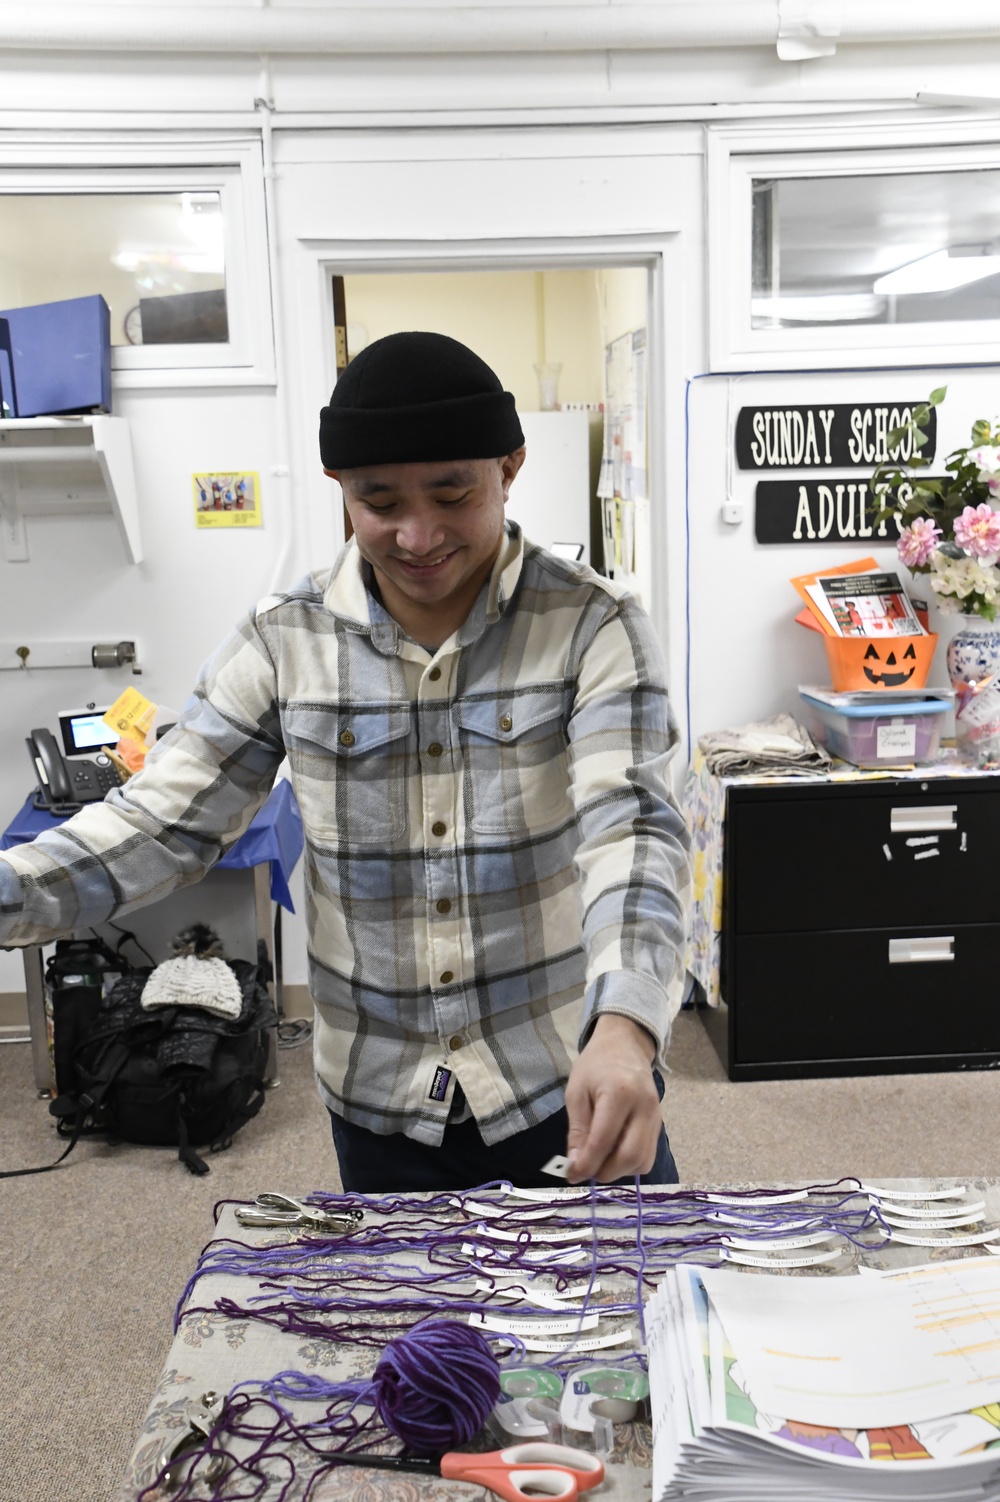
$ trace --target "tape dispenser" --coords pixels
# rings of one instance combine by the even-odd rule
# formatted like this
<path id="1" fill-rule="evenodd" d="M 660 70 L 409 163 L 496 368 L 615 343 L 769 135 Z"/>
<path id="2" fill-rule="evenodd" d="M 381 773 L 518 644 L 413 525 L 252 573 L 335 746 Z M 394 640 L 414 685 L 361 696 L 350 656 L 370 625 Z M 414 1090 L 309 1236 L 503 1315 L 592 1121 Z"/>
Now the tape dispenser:
<path id="1" fill-rule="evenodd" d="M 560 1417 L 565 1428 L 592 1436 L 593 1449 L 599 1454 L 610 1454 L 614 1447 L 613 1424 L 629 1422 L 635 1417 L 640 1404 L 649 1396 L 648 1380 L 644 1373 L 629 1368 L 604 1365 L 593 1365 L 575 1369 L 567 1378 L 560 1405 Z"/>
<path id="2" fill-rule="evenodd" d="M 551 1439 L 559 1421 L 558 1404 L 563 1385 L 559 1375 L 546 1368 L 519 1366 L 500 1369 L 501 1392 L 491 1417 L 493 1426 L 506 1436 L 521 1441 L 533 1439 Z"/>

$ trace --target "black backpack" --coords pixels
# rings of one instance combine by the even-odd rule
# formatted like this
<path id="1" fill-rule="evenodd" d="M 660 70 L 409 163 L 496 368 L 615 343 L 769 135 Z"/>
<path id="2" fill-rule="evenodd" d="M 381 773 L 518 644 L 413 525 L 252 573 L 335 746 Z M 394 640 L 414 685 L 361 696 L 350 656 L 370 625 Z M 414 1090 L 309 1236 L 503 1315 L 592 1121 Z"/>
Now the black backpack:
<path id="1" fill-rule="evenodd" d="M 145 1145 L 177 1145 L 179 1157 L 193 1174 L 207 1174 L 210 1168 L 193 1148 L 208 1144 L 213 1151 L 228 1147 L 235 1133 L 258 1113 L 265 1099 L 264 1081 L 271 1030 L 278 1020 L 257 966 L 241 960 L 226 960 L 237 979 L 243 998 L 239 1016 L 230 1020 L 198 1007 L 173 1006 L 144 1010 L 140 998 L 152 968 L 134 968 L 120 978 L 100 1004 L 93 991 L 86 997 L 88 1017 L 77 1015 L 70 1049 L 64 1036 L 57 1073 L 58 1096 L 49 1104 L 60 1135 L 71 1140 L 58 1162 L 62 1162 L 81 1136 L 97 1134 Z M 0 1178 L 45 1170 L 35 1169 L 0 1174 Z"/>

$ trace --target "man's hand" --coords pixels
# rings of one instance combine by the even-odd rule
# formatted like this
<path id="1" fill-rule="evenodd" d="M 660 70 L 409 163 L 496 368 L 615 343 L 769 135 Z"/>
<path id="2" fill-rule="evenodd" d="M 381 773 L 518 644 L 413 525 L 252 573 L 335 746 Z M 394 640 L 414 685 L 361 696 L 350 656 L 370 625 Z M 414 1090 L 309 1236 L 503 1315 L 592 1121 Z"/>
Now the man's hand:
<path id="1" fill-rule="evenodd" d="M 613 1014 L 599 1016 L 590 1038 L 573 1066 L 564 1094 L 569 1121 L 567 1154 L 571 1160 L 567 1174 L 568 1182 L 577 1183 L 594 1178 L 606 1183 L 634 1173 L 646 1173 L 653 1167 L 661 1124 L 660 1105 L 651 1067 L 656 1043 L 646 1030 L 628 1018 Z"/>

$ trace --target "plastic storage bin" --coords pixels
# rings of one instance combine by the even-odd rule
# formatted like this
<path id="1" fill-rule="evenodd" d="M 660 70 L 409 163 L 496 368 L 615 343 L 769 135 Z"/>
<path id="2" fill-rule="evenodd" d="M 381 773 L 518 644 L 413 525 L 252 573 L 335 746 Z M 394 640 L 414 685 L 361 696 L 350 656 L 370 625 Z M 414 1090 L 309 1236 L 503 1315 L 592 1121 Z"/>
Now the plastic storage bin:
<path id="1" fill-rule="evenodd" d="M 843 693 L 811 687 L 799 687 L 806 723 L 811 733 L 832 755 L 866 769 L 889 768 L 934 761 L 938 754 L 943 717 L 952 706 L 952 693 L 946 690 L 932 690 L 910 696 L 875 693 Z"/>

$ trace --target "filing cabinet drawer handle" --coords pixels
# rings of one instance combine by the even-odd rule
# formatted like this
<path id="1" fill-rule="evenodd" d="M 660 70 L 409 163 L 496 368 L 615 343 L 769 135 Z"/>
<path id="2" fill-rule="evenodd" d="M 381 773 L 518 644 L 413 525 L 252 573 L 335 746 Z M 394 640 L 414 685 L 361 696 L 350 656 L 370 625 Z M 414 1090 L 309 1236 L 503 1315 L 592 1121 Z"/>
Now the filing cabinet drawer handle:
<path id="1" fill-rule="evenodd" d="M 941 806 L 923 806 L 892 808 L 890 823 L 892 833 L 910 833 L 922 831 L 936 831 L 953 830 L 957 828 L 956 818 L 957 805 L 945 805 Z"/>
<path id="2" fill-rule="evenodd" d="M 935 936 L 922 938 L 890 939 L 888 947 L 889 964 L 954 961 L 954 936 Z"/>

